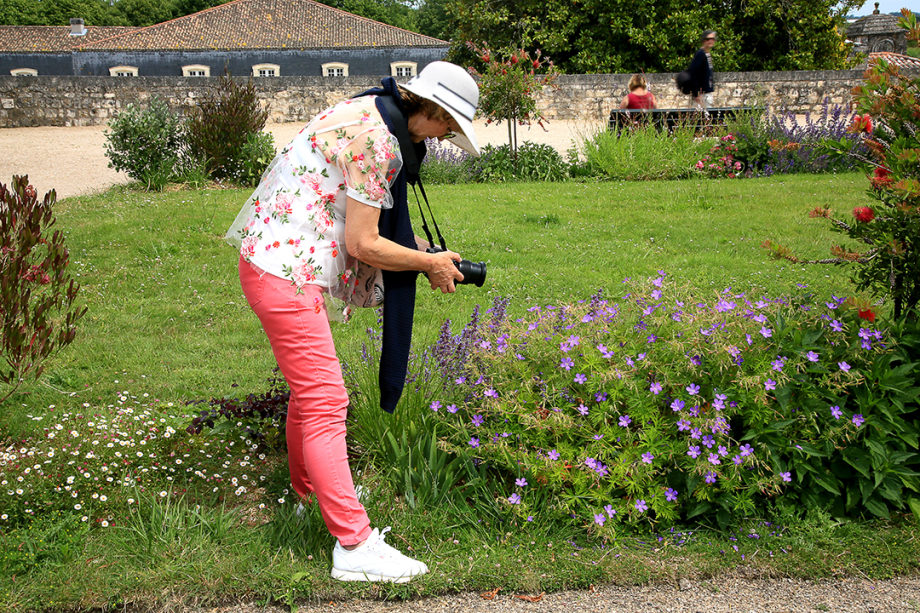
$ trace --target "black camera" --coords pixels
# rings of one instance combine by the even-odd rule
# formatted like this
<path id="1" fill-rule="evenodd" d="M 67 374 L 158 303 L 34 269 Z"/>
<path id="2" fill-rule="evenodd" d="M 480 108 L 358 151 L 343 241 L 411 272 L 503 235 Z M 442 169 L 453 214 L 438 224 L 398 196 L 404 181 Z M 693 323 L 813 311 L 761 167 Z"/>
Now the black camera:
<path id="1" fill-rule="evenodd" d="M 458 284 L 474 284 L 478 287 L 482 287 L 486 278 L 486 264 L 483 262 L 475 263 L 464 259 L 459 262 L 454 261 L 454 265 L 464 277 L 462 281 L 457 281 Z M 439 253 L 445 250 L 437 246 L 433 246 L 426 249 L 426 253 Z"/>

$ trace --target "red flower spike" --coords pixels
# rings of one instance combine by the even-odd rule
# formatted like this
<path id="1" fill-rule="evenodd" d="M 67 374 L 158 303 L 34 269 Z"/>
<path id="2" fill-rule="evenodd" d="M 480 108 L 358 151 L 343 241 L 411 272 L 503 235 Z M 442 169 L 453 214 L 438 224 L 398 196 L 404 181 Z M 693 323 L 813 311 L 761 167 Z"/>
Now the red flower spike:
<path id="1" fill-rule="evenodd" d="M 876 317 L 876 313 L 870 308 L 865 309 L 858 309 L 858 317 L 866 320 L 870 322 L 870 323 L 874 323 Z"/>
<path id="2" fill-rule="evenodd" d="M 870 222 L 875 219 L 875 214 L 873 209 L 869 207 L 857 207 L 853 209 L 853 214 L 858 222 L 866 223 Z"/>

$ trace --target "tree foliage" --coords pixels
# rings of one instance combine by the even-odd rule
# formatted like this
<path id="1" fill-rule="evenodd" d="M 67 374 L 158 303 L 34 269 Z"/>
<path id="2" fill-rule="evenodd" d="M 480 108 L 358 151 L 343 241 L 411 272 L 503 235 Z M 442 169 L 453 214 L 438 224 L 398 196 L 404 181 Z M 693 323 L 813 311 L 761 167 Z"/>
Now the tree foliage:
<path id="1" fill-rule="evenodd" d="M 834 69 L 847 67 L 847 50 L 842 34 L 845 14 L 861 4 L 860 0 L 726 0 L 661 0 L 639 3 L 628 0 L 583 0 L 577 3 L 561 0 L 452 0 L 448 6 L 453 31 L 451 59 L 463 62 L 474 60 L 464 45 L 467 40 L 494 48 L 541 49 L 552 56 L 562 71 L 572 73 L 676 72 L 684 69 L 698 46 L 701 32 L 711 28 L 719 33 L 719 43 L 714 52 L 719 71 Z"/>

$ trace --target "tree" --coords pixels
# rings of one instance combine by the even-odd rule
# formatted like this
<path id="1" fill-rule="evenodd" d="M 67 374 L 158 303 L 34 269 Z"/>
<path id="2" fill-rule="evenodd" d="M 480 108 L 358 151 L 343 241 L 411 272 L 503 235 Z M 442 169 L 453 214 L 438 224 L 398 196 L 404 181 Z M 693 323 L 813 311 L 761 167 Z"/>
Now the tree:
<path id="1" fill-rule="evenodd" d="M 175 8 L 171 3 L 158 0 L 118 0 L 113 7 L 114 13 L 123 19 L 125 25 L 145 27 L 173 19 Z"/>
<path id="2" fill-rule="evenodd" d="M 38 12 L 38 4 L 37 0 L 4 0 L 0 5 L 0 24 L 7 25 L 43 25 L 36 22 L 39 17 Z"/>
<path id="3" fill-rule="evenodd" d="M 110 17 L 109 13 L 110 5 L 104 0 L 38 0 L 38 13 L 42 23 L 36 25 L 69 26 L 71 18 L 82 18 L 86 25 L 108 25 Z"/>
<path id="4" fill-rule="evenodd" d="M 480 78 L 480 91 L 479 112 L 488 118 L 488 122 L 495 121 L 499 123 L 507 121 L 510 147 L 514 158 L 517 153 L 517 125 L 530 125 L 534 120 L 542 127 L 545 119 L 537 109 L 533 96 L 545 87 L 552 87 L 557 74 L 552 62 L 537 49 L 533 57 L 524 50 L 514 50 L 499 59 L 499 54 L 486 49 L 482 49 L 470 44 L 470 50 L 477 55 L 484 66 L 482 72 L 475 72 Z M 545 74 L 538 73 L 539 70 L 546 70 Z"/>
<path id="5" fill-rule="evenodd" d="M 553 57 L 562 71 L 572 73 L 675 72 L 684 69 L 698 46 L 701 32 L 711 28 L 719 33 L 719 44 L 713 53 L 720 71 L 749 70 L 833 69 L 846 67 L 848 50 L 841 33 L 847 12 L 860 4 L 860 0 L 772 0 L 661 0 L 639 3 L 629 0 L 586 0 L 576 3 L 563 0 L 452 0 L 448 5 L 454 35 L 450 58 L 464 63 L 474 59 L 464 46 L 465 40 L 480 43 L 492 48 L 521 47 L 531 51 L 539 48 Z"/>
<path id="6" fill-rule="evenodd" d="M 322 3 L 336 8 L 386 24 L 412 31 L 416 31 L 416 19 L 417 11 L 399 0 L 316 0 Z"/>
<path id="7" fill-rule="evenodd" d="M 444 40 L 450 40 L 453 34 L 448 7 L 449 0 L 424 0 L 417 10 L 417 20 L 418 32 L 425 35 Z"/>

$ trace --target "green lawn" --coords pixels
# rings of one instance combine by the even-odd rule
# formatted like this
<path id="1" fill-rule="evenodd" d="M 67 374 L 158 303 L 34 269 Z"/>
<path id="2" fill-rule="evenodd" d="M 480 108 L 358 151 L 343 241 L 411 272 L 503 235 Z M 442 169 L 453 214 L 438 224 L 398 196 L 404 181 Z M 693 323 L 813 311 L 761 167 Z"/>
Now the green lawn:
<path id="1" fill-rule="evenodd" d="M 577 529 L 513 526 L 495 518 L 458 517 L 449 507 L 412 512 L 392 492 L 382 487 L 366 502 L 375 525 L 394 525 L 393 543 L 424 558 L 433 569 L 428 577 L 405 586 L 345 586 L 328 579 L 330 540 L 313 511 L 303 523 L 288 517 L 270 523 L 256 496 L 234 506 L 168 513 L 164 501 L 150 506 L 165 512 L 147 523 L 125 520 L 110 529 L 62 529 L 59 520 L 39 517 L 29 532 L 0 530 L 0 568 L 20 568 L 18 573 L 0 573 L 0 611 L 80 609 L 139 603 L 152 606 L 193 601 L 206 605 L 229 599 L 290 602 L 298 598 L 399 597 L 436 594 L 458 589 L 534 592 L 584 586 L 602 581 L 637 583 L 709 576 L 744 566 L 763 574 L 814 578 L 864 574 L 876 578 L 916 573 L 920 558 L 915 542 L 916 525 L 905 519 L 889 524 L 839 523 L 821 514 L 798 515 L 786 509 L 778 517 L 756 518 L 733 534 L 720 534 L 705 527 L 609 543 L 581 542 Z M 427 190 L 449 246 L 469 259 L 488 263 L 488 281 L 483 288 L 464 286 L 448 297 L 428 290 L 421 280 L 415 330 L 418 344 L 431 342 L 444 318 L 462 326 L 476 304 L 488 306 L 495 297 L 510 297 L 512 315 L 536 304 L 555 304 L 587 298 L 599 288 L 614 287 L 625 277 L 645 277 L 662 270 L 704 292 L 727 287 L 753 294 L 792 292 L 802 283 L 821 295 L 849 295 L 847 272 L 841 268 L 800 266 L 769 260 L 760 245 L 766 238 L 783 243 L 807 258 L 822 258 L 839 238 L 824 220 L 809 219 L 807 213 L 818 205 L 843 213 L 869 203 L 864 176 L 848 174 L 719 181 L 476 185 L 432 187 Z M 221 237 L 248 194 L 238 190 L 182 191 L 150 194 L 119 188 L 98 196 L 69 199 L 58 204 L 58 224 L 66 233 L 87 312 L 75 342 L 51 362 L 43 379 L 5 402 L 0 413 L 0 439 L 23 446 L 59 415 L 82 410 L 111 415 L 127 397 L 156 416 L 182 413 L 184 401 L 262 391 L 274 365 L 269 347 L 238 286 L 235 255 Z M 264 501 L 281 494 L 286 476 L 284 458 L 268 457 L 247 472 L 266 476 Z M 368 310 L 333 330 L 342 352 L 353 351 L 376 315 Z"/>

